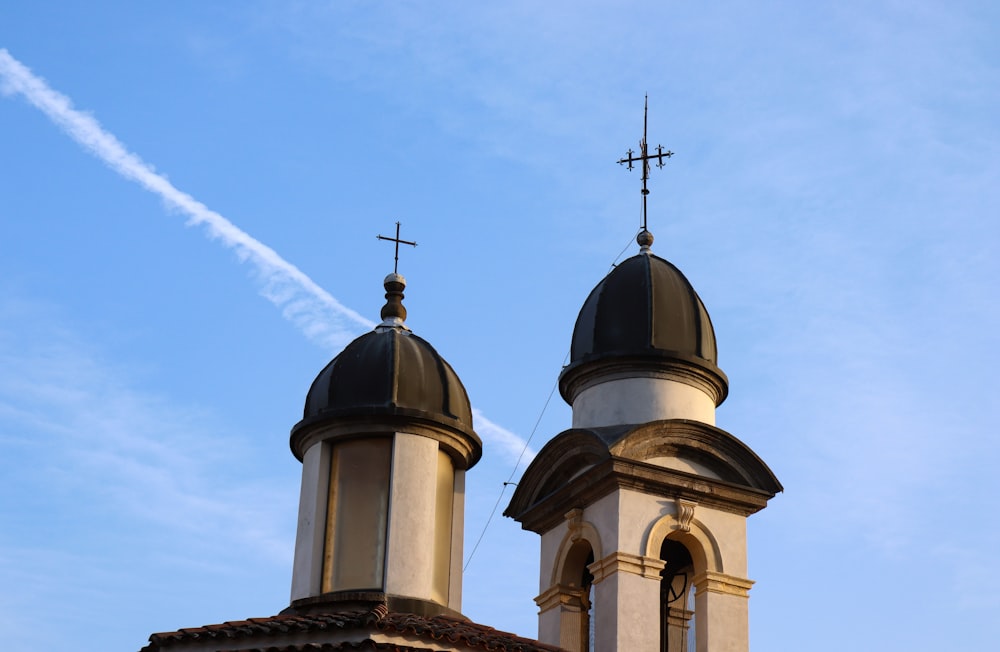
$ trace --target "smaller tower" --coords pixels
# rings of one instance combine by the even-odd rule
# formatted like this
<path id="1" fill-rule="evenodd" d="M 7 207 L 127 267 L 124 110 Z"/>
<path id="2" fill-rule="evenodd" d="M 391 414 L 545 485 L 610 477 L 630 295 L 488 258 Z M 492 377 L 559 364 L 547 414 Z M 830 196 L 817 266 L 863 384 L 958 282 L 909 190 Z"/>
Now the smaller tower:
<path id="1" fill-rule="evenodd" d="M 469 621 L 461 615 L 464 475 L 481 457 L 482 445 L 472 428 L 472 412 L 464 387 L 451 367 L 427 342 L 409 331 L 402 301 L 406 282 L 397 270 L 385 278 L 386 303 L 381 312 L 382 322 L 372 331 L 354 340 L 319 373 L 308 392 L 303 417 L 291 430 L 291 449 L 303 466 L 290 606 L 277 615 L 152 634 L 143 652 L 246 652 L 250 650 L 338 652 L 364 650 L 483 652 L 501 650 L 528 652 L 560 652 L 556 648 Z M 398 226 L 395 238 L 381 237 L 399 244 L 416 244 L 399 239 Z"/>
<path id="2" fill-rule="evenodd" d="M 450 365 L 426 341 L 412 333 L 405 323 L 406 311 L 402 303 L 405 279 L 395 272 L 385 277 L 386 303 L 381 312 L 382 322 L 372 331 L 353 341 L 320 372 L 307 394 L 303 418 L 291 431 L 291 450 L 303 464 L 303 471 L 289 613 L 337 612 L 386 604 L 389 610 L 426 616 L 447 615 L 460 616 L 464 509 L 464 473 L 481 458 L 482 443 L 473 430 L 470 403 L 464 387 Z"/>

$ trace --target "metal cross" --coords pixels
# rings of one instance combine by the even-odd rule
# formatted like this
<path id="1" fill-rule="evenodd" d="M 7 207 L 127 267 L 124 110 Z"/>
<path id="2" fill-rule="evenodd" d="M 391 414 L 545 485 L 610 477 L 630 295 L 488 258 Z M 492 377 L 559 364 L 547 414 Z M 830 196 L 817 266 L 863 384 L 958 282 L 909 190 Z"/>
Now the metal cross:
<path id="1" fill-rule="evenodd" d="M 617 161 L 619 165 L 627 164 L 627 170 L 633 170 L 633 163 L 642 162 L 642 185 L 643 206 L 642 210 L 643 232 L 647 227 L 646 214 L 646 198 L 649 193 L 647 186 L 650 169 L 649 161 L 657 160 L 657 167 L 664 168 L 664 158 L 671 158 L 674 152 L 664 149 L 662 145 L 658 145 L 655 153 L 649 154 L 647 146 L 648 100 L 647 94 L 644 109 L 644 129 L 643 136 L 640 142 L 640 151 L 638 156 L 634 156 L 633 150 L 629 149 L 626 157 Z"/>
<path id="2" fill-rule="evenodd" d="M 382 240 L 391 241 L 395 243 L 394 269 L 394 273 L 398 273 L 398 260 L 399 244 L 404 244 L 416 247 L 417 243 L 413 241 L 400 240 L 399 236 L 400 232 L 400 222 L 396 221 L 396 236 L 393 238 L 381 235 L 377 235 L 377 239 Z"/>

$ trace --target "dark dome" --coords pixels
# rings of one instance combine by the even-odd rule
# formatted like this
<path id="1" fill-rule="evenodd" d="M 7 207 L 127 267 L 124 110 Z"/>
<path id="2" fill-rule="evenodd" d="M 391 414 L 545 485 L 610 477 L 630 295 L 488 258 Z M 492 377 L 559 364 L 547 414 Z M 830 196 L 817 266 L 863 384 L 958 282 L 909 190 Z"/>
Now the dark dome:
<path id="1" fill-rule="evenodd" d="M 700 369 L 721 382 L 720 398 L 724 399 L 727 389 L 727 378 L 717 366 L 717 351 L 714 330 L 706 308 L 686 277 L 671 263 L 650 253 L 641 253 L 620 263 L 594 288 L 583 305 L 576 322 L 572 339 L 570 364 L 564 369 L 560 379 L 560 389 L 565 399 L 571 400 L 567 386 L 587 370 L 592 371 L 596 366 L 614 362 L 627 362 L 646 367 L 679 363 Z"/>
<path id="2" fill-rule="evenodd" d="M 427 341 L 413 334 L 403 327 L 380 327 L 353 341 L 321 371 L 313 383 L 306 398 L 303 421 L 297 427 L 328 418 L 369 415 L 396 415 L 428 419 L 468 433 L 472 433 L 472 416 L 470 403 L 465 388 L 452 368 Z"/>

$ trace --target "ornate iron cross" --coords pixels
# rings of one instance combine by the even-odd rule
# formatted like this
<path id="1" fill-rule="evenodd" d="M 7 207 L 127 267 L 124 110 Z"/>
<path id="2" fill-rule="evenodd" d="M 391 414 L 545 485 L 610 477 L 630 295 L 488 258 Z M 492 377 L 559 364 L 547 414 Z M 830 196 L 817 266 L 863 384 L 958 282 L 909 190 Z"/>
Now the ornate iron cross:
<path id="1" fill-rule="evenodd" d="M 637 157 L 631 148 L 627 152 L 627 156 L 616 162 L 621 165 L 627 164 L 627 170 L 633 170 L 633 164 L 641 162 L 642 166 L 642 194 L 643 198 L 642 215 L 642 230 L 647 231 L 647 203 L 646 198 L 649 193 L 647 183 L 649 176 L 651 160 L 657 160 L 656 166 L 660 168 L 664 167 L 664 159 L 672 157 L 673 151 L 663 149 L 662 145 L 658 145 L 655 153 L 649 154 L 647 146 L 648 100 L 647 94 L 644 109 L 644 129 L 643 136 L 640 142 L 640 151 Z"/>
<path id="2" fill-rule="evenodd" d="M 394 238 L 381 235 L 377 235 L 377 239 L 382 240 L 390 241 L 395 243 L 394 269 L 394 273 L 398 273 L 398 259 L 399 245 L 404 244 L 416 247 L 417 243 L 414 241 L 408 241 L 400 239 L 400 222 L 396 221 L 396 234 Z"/>

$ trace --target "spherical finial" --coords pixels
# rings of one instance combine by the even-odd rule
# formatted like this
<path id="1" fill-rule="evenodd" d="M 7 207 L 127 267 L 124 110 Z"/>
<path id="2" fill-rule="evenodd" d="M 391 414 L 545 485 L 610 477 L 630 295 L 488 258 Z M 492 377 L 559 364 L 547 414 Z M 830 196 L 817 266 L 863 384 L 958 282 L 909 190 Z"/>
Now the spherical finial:
<path id="1" fill-rule="evenodd" d="M 636 240 L 640 247 L 640 252 L 647 252 L 649 251 L 654 239 L 652 234 L 648 230 L 644 229 L 637 236 Z"/>
<path id="2" fill-rule="evenodd" d="M 387 275 L 384 281 L 386 303 L 381 310 L 382 326 L 402 326 L 407 314 L 406 308 L 401 304 L 404 297 L 403 291 L 406 283 L 404 277 L 397 273 L 392 273 Z"/>

